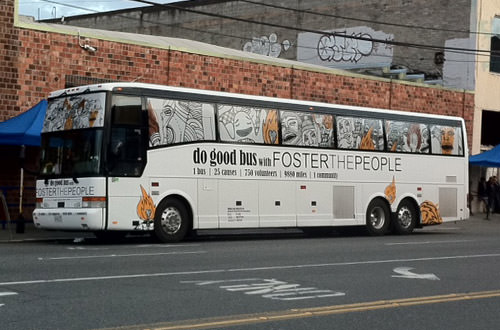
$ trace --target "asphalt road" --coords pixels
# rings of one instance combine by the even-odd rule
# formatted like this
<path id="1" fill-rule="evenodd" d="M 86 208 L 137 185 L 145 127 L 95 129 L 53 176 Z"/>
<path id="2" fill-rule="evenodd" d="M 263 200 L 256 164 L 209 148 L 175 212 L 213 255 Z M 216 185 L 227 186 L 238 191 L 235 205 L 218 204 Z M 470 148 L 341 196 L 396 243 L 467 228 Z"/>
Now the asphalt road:
<path id="1" fill-rule="evenodd" d="M 81 242 L 69 240 L 3 244 L 0 251 L 0 328 L 4 330 L 49 329 L 101 329 L 105 328 L 136 329 L 434 329 L 498 329 L 500 321 L 500 217 L 496 214 L 490 222 L 479 219 L 426 228 L 408 236 L 371 237 L 359 232 L 311 238 L 294 231 L 237 235 L 206 235 L 178 244 L 157 244 L 145 238 L 133 238 L 118 244 L 103 244 L 90 238 Z"/>

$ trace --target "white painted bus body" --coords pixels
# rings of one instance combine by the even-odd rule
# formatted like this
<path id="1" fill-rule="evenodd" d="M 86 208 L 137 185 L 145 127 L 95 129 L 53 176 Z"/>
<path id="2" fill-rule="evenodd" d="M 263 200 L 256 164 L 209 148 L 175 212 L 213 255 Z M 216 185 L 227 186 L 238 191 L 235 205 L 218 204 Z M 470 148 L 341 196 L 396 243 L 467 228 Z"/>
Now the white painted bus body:
<path id="1" fill-rule="evenodd" d="M 365 215 L 368 204 L 375 196 L 384 197 L 384 190 L 394 179 L 397 190 L 402 191 L 391 206 L 393 213 L 401 200 L 406 197 L 414 198 L 420 204 L 427 200 L 438 202 L 443 221 L 454 221 L 468 218 L 466 182 L 467 174 L 460 158 L 446 159 L 446 167 L 440 165 L 444 162 L 438 157 L 430 157 L 424 163 L 418 155 L 387 154 L 381 155 L 388 160 L 382 171 L 377 160 L 382 156 L 373 153 L 335 151 L 286 148 L 263 148 L 259 146 L 240 146 L 203 143 L 168 148 L 168 152 L 158 149 L 150 151 L 142 185 L 150 187 L 149 192 L 156 205 L 163 199 L 171 195 L 182 195 L 189 203 L 194 215 L 193 229 L 235 228 L 296 227 L 362 225 L 366 223 Z M 109 184 L 109 199 L 119 206 L 111 215 L 110 222 L 133 218 L 140 193 L 137 180 L 121 178 Z M 329 168 L 311 168 L 311 166 L 285 167 L 282 163 L 268 166 L 241 165 L 240 154 L 255 155 L 258 162 L 275 159 L 276 153 L 287 154 L 315 155 L 312 167 L 319 167 L 320 153 L 337 164 L 328 163 Z M 235 154 L 236 164 L 210 164 L 210 158 L 204 165 L 193 161 L 194 155 L 200 151 L 209 154 L 214 151 L 218 153 Z M 136 190 L 136 196 L 118 196 L 120 191 L 125 191 Z M 356 157 L 360 157 L 371 164 L 356 164 Z M 117 229 L 131 228 L 129 223 L 123 227 L 117 224 Z M 356 166 L 366 168 L 356 170 Z M 418 173 L 413 178 L 410 173 Z"/>
<path id="2" fill-rule="evenodd" d="M 429 200 L 438 202 L 443 222 L 468 219 L 466 180 L 467 174 L 462 167 L 460 158 L 446 159 L 447 166 L 441 166 L 440 157 L 429 157 L 424 163 L 418 155 L 384 154 L 385 171 L 380 170 L 379 154 L 357 152 L 354 156 L 351 152 L 286 148 L 263 148 L 259 146 L 239 146 L 202 143 L 151 150 L 148 155 L 148 164 L 142 178 L 108 178 L 108 227 L 105 226 L 106 208 L 82 208 L 82 197 L 106 196 L 104 178 L 80 178 L 78 185 L 71 179 L 51 179 L 47 185 L 41 180 L 37 180 L 37 196 L 44 198 L 44 208 L 35 210 L 34 216 L 37 226 L 44 229 L 79 230 L 149 230 L 153 227 L 138 226 L 137 207 L 141 197 L 141 185 L 146 189 L 156 205 L 164 198 L 171 195 L 183 196 L 193 211 L 193 229 L 293 227 L 364 225 L 366 209 L 370 201 L 377 196 L 384 197 L 384 190 L 394 179 L 397 190 L 403 191 L 391 206 L 393 213 L 402 198 L 411 197 L 420 203 Z M 262 166 L 240 165 L 240 154 L 256 155 L 258 161 L 273 160 L 277 153 L 289 160 L 289 155 L 318 155 L 309 160 L 312 166 L 286 167 L 280 161 L 272 166 Z M 198 151 L 236 154 L 236 164 L 203 164 L 194 162 L 193 157 Z M 320 154 L 330 161 L 322 163 L 326 168 L 310 168 L 321 167 Z M 414 179 L 407 173 L 419 173 Z"/>
<path id="3" fill-rule="evenodd" d="M 106 182 L 105 178 L 94 178 L 81 178 L 76 181 L 72 179 L 61 179 L 37 180 L 36 185 L 36 195 L 39 202 L 33 213 L 33 217 L 34 223 L 37 227 L 50 230 L 71 230 L 94 231 L 104 230 L 106 222 L 106 209 L 104 201 L 106 194 Z M 100 198 L 101 202 L 97 205 L 93 205 L 88 201 Z"/>
<path id="4" fill-rule="evenodd" d="M 192 218 L 192 229 L 308 227 L 367 225 L 367 206 L 376 198 L 387 199 L 386 191 L 390 185 L 394 191 L 394 199 L 390 204 L 391 211 L 395 213 L 402 199 L 409 198 L 419 206 L 429 202 L 439 214 L 443 222 L 468 219 L 469 215 L 467 204 L 468 187 L 467 144 L 464 121 L 460 118 L 417 114 L 388 110 L 329 105 L 320 103 L 238 95 L 141 84 L 132 84 L 136 87 L 186 93 L 186 97 L 194 93 L 269 102 L 336 109 L 341 108 L 356 115 L 357 111 L 392 114 L 425 118 L 428 122 L 434 120 L 453 120 L 461 123 L 463 156 L 455 156 L 299 147 L 276 145 L 221 143 L 214 141 L 203 141 L 152 148 L 147 151 L 147 162 L 141 177 L 60 178 L 37 180 L 37 207 L 34 212 L 34 221 L 37 227 L 44 229 L 75 230 L 91 230 L 147 231 L 153 229 L 152 216 L 146 220 L 139 216 L 141 204 L 145 197 L 151 198 L 156 207 L 168 197 L 176 196 L 184 201 Z M 104 197 L 105 203 L 96 208 L 83 208 L 84 199 L 93 196 Z M 66 184 L 81 192 L 78 196 L 68 195 L 67 190 L 55 190 L 47 196 L 48 189 Z M 107 84 L 100 88 L 109 90 L 127 84 Z M 89 187 L 93 187 L 93 194 L 88 194 Z M 419 219 L 418 226 L 426 224 Z"/>

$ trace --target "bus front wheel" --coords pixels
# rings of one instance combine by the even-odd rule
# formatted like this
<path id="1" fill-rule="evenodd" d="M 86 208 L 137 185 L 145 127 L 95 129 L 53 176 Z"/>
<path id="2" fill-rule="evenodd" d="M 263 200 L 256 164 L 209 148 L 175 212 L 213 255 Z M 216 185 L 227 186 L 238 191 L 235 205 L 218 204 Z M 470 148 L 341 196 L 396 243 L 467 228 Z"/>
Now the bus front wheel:
<path id="1" fill-rule="evenodd" d="M 189 225 L 187 208 L 182 202 L 176 199 L 166 199 L 161 202 L 156 209 L 154 221 L 154 231 L 157 238 L 164 243 L 169 243 L 181 241 L 185 236 L 188 230 Z"/>
<path id="2" fill-rule="evenodd" d="M 411 201 L 407 200 L 403 200 L 398 207 L 394 219 L 393 227 L 394 225 L 394 231 L 398 234 L 403 235 L 412 233 L 412 232 L 416 225 L 417 219 L 417 212 L 415 211 L 415 207 Z"/>
<path id="3" fill-rule="evenodd" d="M 378 236 L 385 235 L 388 231 L 390 223 L 390 214 L 389 209 L 387 205 L 383 200 L 379 199 L 372 200 L 367 209 L 366 218 L 366 226 L 369 233 L 374 236 Z"/>

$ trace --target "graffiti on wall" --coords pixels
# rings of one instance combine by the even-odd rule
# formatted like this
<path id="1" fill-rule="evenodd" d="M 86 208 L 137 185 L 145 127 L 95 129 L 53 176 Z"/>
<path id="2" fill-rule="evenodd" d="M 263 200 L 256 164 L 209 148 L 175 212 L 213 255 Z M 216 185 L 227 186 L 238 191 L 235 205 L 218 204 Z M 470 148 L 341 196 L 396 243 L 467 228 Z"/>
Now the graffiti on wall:
<path id="1" fill-rule="evenodd" d="M 357 63 L 363 56 L 369 56 L 372 52 L 374 46 L 371 35 L 364 33 L 352 33 L 350 37 L 343 33 L 336 33 L 334 34 L 326 34 L 320 37 L 317 47 L 318 55 L 322 61 L 330 61 L 339 62 L 343 61 L 348 62 L 353 62 Z M 355 39 L 360 38 L 362 39 Z"/>
<path id="2" fill-rule="evenodd" d="M 380 43 L 375 40 L 393 40 L 394 36 L 381 31 L 377 31 L 365 26 L 351 28 L 337 29 L 326 31 L 322 34 L 307 32 L 303 33 L 299 33 L 297 40 L 297 60 L 308 63 L 331 67 L 346 69 L 351 69 L 373 67 L 383 67 L 390 66 L 392 62 L 393 52 L 393 46 Z"/>
<path id="3" fill-rule="evenodd" d="M 268 36 L 254 37 L 243 46 L 244 51 L 276 58 L 280 56 L 283 51 L 286 51 L 290 48 L 291 44 L 289 40 L 285 40 L 279 43 L 277 34 L 272 33 Z"/>

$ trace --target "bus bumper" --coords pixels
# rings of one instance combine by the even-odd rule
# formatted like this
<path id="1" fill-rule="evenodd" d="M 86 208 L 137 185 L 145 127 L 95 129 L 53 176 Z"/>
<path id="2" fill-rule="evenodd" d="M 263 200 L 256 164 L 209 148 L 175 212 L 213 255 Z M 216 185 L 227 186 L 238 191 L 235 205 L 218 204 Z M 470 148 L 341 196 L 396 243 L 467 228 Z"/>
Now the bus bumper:
<path id="1" fill-rule="evenodd" d="M 78 209 L 35 209 L 33 212 L 33 220 L 35 227 L 42 229 L 55 230 L 82 231 L 88 231 L 103 230 L 105 227 L 105 208 L 86 208 L 84 209 L 80 208 Z"/>

